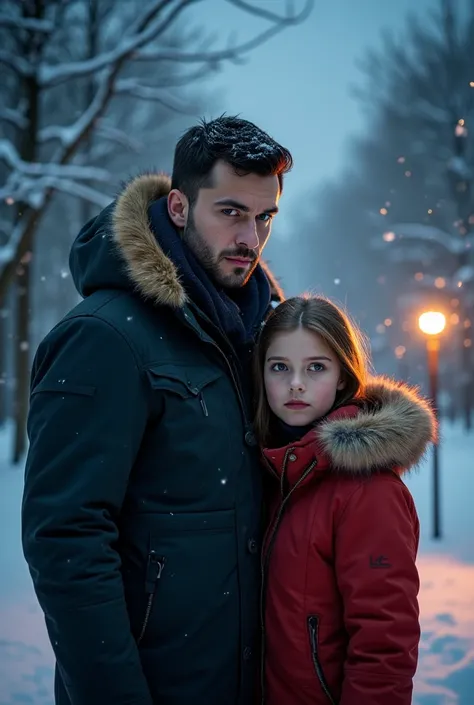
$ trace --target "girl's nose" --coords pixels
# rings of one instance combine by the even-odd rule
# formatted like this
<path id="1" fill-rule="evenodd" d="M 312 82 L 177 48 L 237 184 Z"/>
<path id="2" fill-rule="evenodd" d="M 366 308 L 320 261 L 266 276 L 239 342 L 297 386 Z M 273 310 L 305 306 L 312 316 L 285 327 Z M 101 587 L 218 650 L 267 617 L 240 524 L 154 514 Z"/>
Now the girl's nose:
<path id="1" fill-rule="evenodd" d="M 298 392 L 304 391 L 304 386 L 302 381 L 298 380 L 293 380 L 290 384 L 290 391 L 300 391 Z"/>

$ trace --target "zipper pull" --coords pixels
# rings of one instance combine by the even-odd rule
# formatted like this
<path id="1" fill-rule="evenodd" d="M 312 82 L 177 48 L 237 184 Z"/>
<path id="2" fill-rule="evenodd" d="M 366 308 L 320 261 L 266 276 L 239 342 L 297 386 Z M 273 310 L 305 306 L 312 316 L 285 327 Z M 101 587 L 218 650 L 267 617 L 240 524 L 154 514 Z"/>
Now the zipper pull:
<path id="1" fill-rule="evenodd" d="M 157 583 L 161 577 L 165 561 L 164 557 L 159 557 L 154 550 L 151 550 L 148 555 L 146 578 L 146 582 L 145 586 L 147 595 L 153 595 L 155 591 Z"/>
<path id="2" fill-rule="evenodd" d="M 202 392 L 199 393 L 199 398 L 200 402 L 203 412 L 204 416 L 208 417 L 208 410 Z"/>
<path id="3" fill-rule="evenodd" d="M 192 394 L 198 398 L 199 399 L 204 416 L 208 417 L 208 411 L 204 398 L 202 391 L 200 391 L 197 387 L 193 387 L 193 386 L 188 380 L 187 384 L 188 388 Z"/>
<path id="4" fill-rule="evenodd" d="M 311 648 L 312 646 L 313 653 L 317 652 L 317 648 L 316 627 L 316 621 L 314 617 L 310 617 L 308 621 L 310 632 Z"/>

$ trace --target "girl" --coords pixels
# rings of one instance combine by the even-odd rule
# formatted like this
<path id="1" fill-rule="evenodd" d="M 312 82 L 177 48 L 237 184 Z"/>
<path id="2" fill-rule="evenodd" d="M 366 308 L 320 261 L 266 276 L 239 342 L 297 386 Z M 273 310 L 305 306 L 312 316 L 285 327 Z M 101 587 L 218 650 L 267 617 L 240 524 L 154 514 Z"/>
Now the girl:
<path id="1" fill-rule="evenodd" d="M 262 330 L 256 352 L 257 403 L 256 427 L 270 475 L 271 517 L 264 543 L 262 562 L 263 581 L 261 607 L 263 639 L 261 681 L 264 705 L 410 705 L 412 697 L 412 679 L 416 669 L 419 634 L 417 594 L 420 582 L 415 564 L 419 534 L 418 518 L 411 494 L 401 479 L 401 474 L 420 460 L 429 442 L 435 440 L 436 422 L 429 405 L 414 390 L 383 378 L 369 379 L 361 334 L 344 313 L 327 299 L 294 297 L 277 306 Z"/>

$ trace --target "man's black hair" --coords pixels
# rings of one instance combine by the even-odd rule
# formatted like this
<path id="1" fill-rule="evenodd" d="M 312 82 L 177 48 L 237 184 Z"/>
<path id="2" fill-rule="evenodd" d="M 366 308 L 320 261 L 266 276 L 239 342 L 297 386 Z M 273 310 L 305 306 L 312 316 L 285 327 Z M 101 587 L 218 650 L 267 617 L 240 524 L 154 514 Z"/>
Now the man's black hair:
<path id="1" fill-rule="evenodd" d="M 254 174 L 265 176 L 277 175 L 281 193 L 283 184 L 283 175 L 291 169 L 293 164 L 291 153 L 254 124 L 236 116 L 223 116 L 208 122 L 203 119 L 199 124 L 187 130 L 178 142 L 175 149 L 172 179 L 172 187 L 180 190 L 186 195 L 191 204 L 195 202 L 200 188 L 212 187 L 211 172 L 217 161 L 223 161 L 234 169 L 238 175 Z"/>

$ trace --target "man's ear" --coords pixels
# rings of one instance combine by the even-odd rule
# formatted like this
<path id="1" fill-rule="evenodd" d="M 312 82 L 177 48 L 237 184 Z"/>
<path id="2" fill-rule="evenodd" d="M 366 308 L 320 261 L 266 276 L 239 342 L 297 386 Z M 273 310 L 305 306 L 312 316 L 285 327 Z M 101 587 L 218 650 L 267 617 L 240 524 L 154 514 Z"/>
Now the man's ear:
<path id="1" fill-rule="evenodd" d="M 179 189 L 172 189 L 168 195 L 167 202 L 169 216 L 175 226 L 181 230 L 185 227 L 188 219 L 189 205 L 188 199 Z"/>

